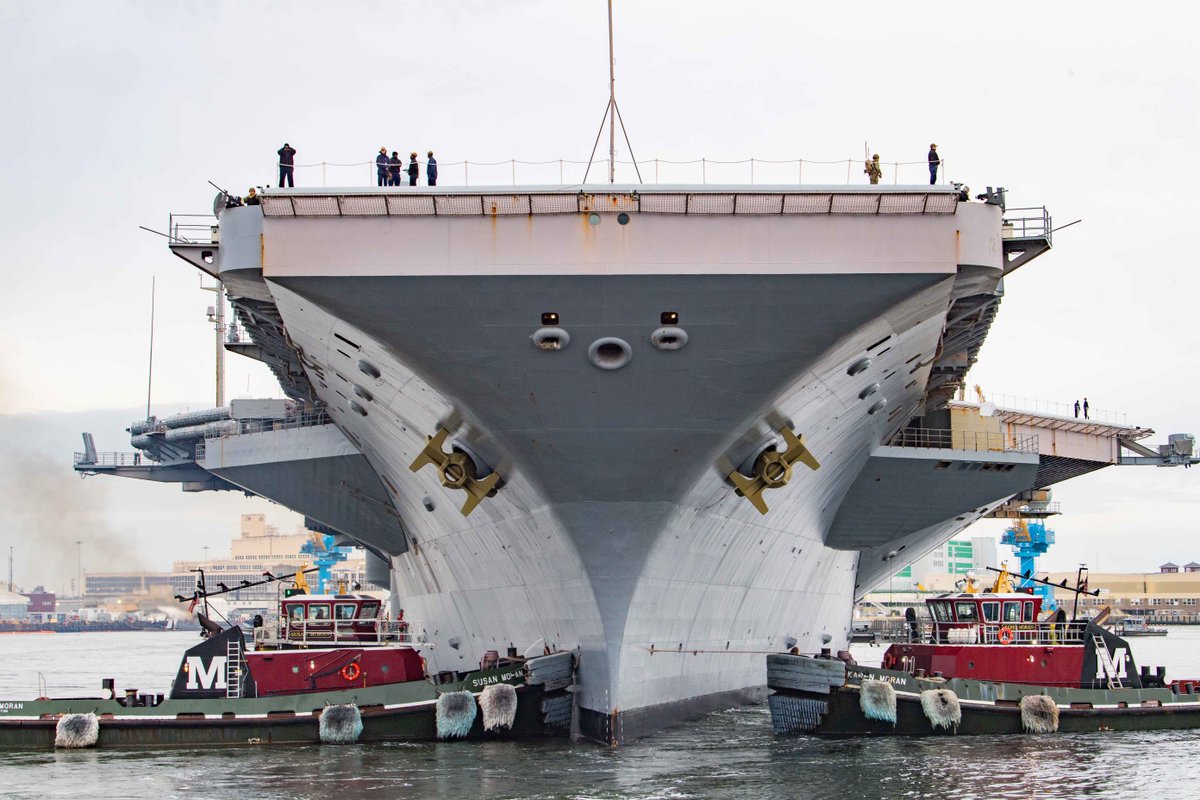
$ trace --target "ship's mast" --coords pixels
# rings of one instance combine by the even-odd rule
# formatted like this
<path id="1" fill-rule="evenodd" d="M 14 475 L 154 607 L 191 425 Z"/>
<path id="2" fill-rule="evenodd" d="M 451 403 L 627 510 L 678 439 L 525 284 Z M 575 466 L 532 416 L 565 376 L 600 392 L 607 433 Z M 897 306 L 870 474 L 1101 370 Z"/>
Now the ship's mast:
<path id="1" fill-rule="evenodd" d="M 615 115 L 614 110 L 616 105 L 615 96 L 615 64 L 613 40 L 612 5 L 612 0 L 608 0 L 608 24 L 610 65 L 610 91 L 609 106 L 606 112 L 609 119 L 610 132 L 609 175 L 610 184 L 615 183 Z"/>
<path id="2" fill-rule="evenodd" d="M 215 298 L 215 306 L 209 308 L 208 318 L 210 322 L 214 323 L 215 339 L 215 405 L 218 409 L 224 406 L 225 387 L 224 351 L 224 337 L 226 329 L 225 320 L 225 307 L 222 282 L 218 280 L 213 287 L 203 286 L 203 276 L 201 276 L 201 289 L 214 292 Z"/>
<path id="3" fill-rule="evenodd" d="M 612 0 L 608 0 L 609 65 L 610 71 L 610 95 L 585 173 L 583 181 L 585 184 L 603 131 L 604 123 L 608 122 L 610 130 L 609 170 L 608 175 L 610 184 L 615 183 L 615 132 L 617 121 L 621 124 L 622 131 L 638 180 L 642 181 L 639 169 L 615 97 L 615 66 L 612 12 Z"/>
<path id="4" fill-rule="evenodd" d="M 225 325 L 225 306 L 222 283 L 218 281 L 216 285 L 216 316 L 215 320 L 216 370 L 216 381 L 215 402 L 216 408 L 224 407 L 225 387 L 225 371 L 224 367 L 225 353 L 224 343 Z"/>

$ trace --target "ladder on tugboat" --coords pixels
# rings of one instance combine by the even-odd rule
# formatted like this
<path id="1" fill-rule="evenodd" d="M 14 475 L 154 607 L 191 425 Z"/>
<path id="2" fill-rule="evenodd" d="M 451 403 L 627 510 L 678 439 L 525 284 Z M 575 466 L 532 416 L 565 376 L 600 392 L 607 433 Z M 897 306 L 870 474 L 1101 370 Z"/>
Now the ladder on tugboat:
<path id="1" fill-rule="evenodd" d="M 227 656 L 225 665 L 226 675 L 226 698 L 241 698 L 242 678 L 244 663 L 241 641 L 232 637 L 227 642 Z"/>
<path id="2" fill-rule="evenodd" d="M 1119 671 L 1109 652 L 1102 636 L 1098 635 L 1093 635 L 1096 656 L 1106 678 L 1109 689 L 1119 689 L 1124 687 Z"/>

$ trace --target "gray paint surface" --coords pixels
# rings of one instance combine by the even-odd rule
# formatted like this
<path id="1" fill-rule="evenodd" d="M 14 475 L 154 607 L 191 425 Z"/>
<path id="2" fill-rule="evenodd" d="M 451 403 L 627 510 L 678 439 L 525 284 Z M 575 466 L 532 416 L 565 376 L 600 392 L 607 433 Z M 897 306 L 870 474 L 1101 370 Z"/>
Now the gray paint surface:
<path id="1" fill-rule="evenodd" d="M 1040 461 L 1036 453 L 986 452 L 883 446 L 873 452 L 867 464 L 850 488 L 826 539 L 828 546 L 843 549 L 864 549 L 879 546 L 939 523 L 951 517 L 968 514 L 980 507 L 993 504 L 1032 487 Z"/>
<path id="2" fill-rule="evenodd" d="M 408 545 L 399 519 L 376 472 L 333 425 L 246 434 L 208 441 L 202 466 L 214 474 L 249 491 L 279 503 L 382 552 L 397 555 L 407 550 Z"/>

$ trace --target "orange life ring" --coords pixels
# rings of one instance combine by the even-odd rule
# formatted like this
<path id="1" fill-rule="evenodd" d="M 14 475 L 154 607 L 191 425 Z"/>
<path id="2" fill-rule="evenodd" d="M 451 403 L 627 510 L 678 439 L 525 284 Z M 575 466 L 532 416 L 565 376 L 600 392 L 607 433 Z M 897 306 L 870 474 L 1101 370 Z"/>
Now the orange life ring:
<path id="1" fill-rule="evenodd" d="M 1015 636 L 1013 630 L 1008 627 L 1002 627 L 998 632 L 998 642 L 1004 645 L 1008 645 L 1013 643 Z"/>
<path id="2" fill-rule="evenodd" d="M 340 671 L 341 676 L 348 681 L 353 681 L 358 679 L 361 674 L 361 670 L 356 662 L 351 662 L 343 667 Z"/>

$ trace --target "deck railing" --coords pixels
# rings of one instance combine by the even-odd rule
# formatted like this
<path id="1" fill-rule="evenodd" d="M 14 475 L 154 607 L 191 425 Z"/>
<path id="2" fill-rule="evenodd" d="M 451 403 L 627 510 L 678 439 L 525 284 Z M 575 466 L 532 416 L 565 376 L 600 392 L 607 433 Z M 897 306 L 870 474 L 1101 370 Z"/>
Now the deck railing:
<path id="1" fill-rule="evenodd" d="M 177 213 L 170 213 L 168 224 L 168 237 L 172 243 L 185 244 L 217 244 L 219 240 L 219 231 L 213 214 Z"/>
<path id="2" fill-rule="evenodd" d="M 988 622 L 976 624 L 957 622 L 932 622 L 922 627 L 921 641 L 938 644 L 1053 645 L 1078 645 L 1085 641 L 1086 621 L 1057 623 L 1045 622 Z"/>
<path id="3" fill-rule="evenodd" d="M 92 465 L 106 467 L 139 466 L 147 459 L 141 452 L 99 452 L 95 454 L 95 458 L 91 458 L 87 453 L 75 452 L 73 462 L 77 466 L 88 466 Z"/>
<path id="4" fill-rule="evenodd" d="M 276 625 L 256 629 L 255 638 L 256 647 L 303 646 L 311 647 L 326 646 L 334 644 L 364 646 L 404 645 L 428 647 L 418 626 L 406 621 L 362 620 L 299 620 L 284 619 Z"/>
<path id="5" fill-rule="evenodd" d="M 818 160 L 800 157 L 780 158 L 716 158 L 615 160 L 614 166 L 617 182 L 724 184 L 868 184 L 864 157 L 854 156 L 849 158 Z M 443 186 L 530 185 L 573 184 L 583 181 L 585 174 L 597 180 L 609 173 L 609 158 L 596 158 L 590 161 L 567 159 L 530 160 L 510 159 L 484 162 L 467 159 L 438 160 L 438 184 Z M 344 162 L 320 161 L 293 165 L 297 186 L 353 186 L 365 181 L 366 186 L 376 186 L 378 182 L 377 166 L 373 152 L 368 160 Z M 921 149 L 912 160 L 882 159 L 880 184 L 927 185 L 929 180 L 927 153 Z M 954 182 L 949 160 L 942 158 L 938 175 L 938 185 L 948 186 Z M 419 159 L 419 185 L 427 184 L 427 161 Z M 401 184 L 406 187 L 409 183 L 406 160 L 402 165 Z"/>
<path id="6" fill-rule="evenodd" d="M 211 430 L 206 432 L 206 440 L 228 438 L 243 435 L 273 431 L 286 430 L 330 424 L 333 420 L 325 410 L 302 414 L 278 420 L 262 419 L 237 420 L 236 430 Z"/>
<path id="7" fill-rule="evenodd" d="M 1045 206 L 1039 207 L 1012 208 L 1006 209 L 1003 218 L 1003 237 L 1008 238 L 1020 239 L 1033 238 L 1050 240 L 1052 233 L 1052 220 Z"/>
<path id="8" fill-rule="evenodd" d="M 1038 437 L 1034 435 L 1013 436 L 1000 432 L 962 430 L 906 428 L 897 433 L 889 443 L 889 446 L 991 452 L 1013 452 L 1038 453 Z"/>
<path id="9" fill-rule="evenodd" d="M 1033 398 L 1002 394 L 989 394 L 986 398 L 1000 409 L 1010 411 L 1027 411 L 1039 414 L 1079 420 L 1081 422 L 1095 422 L 1123 426 L 1128 424 L 1127 416 L 1125 412 L 1100 409 L 1090 405 L 1085 418 L 1082 409 L 1076 411 L 1074 405 L 1078 400 L 1067 402 L 1051 401 Z"/>

